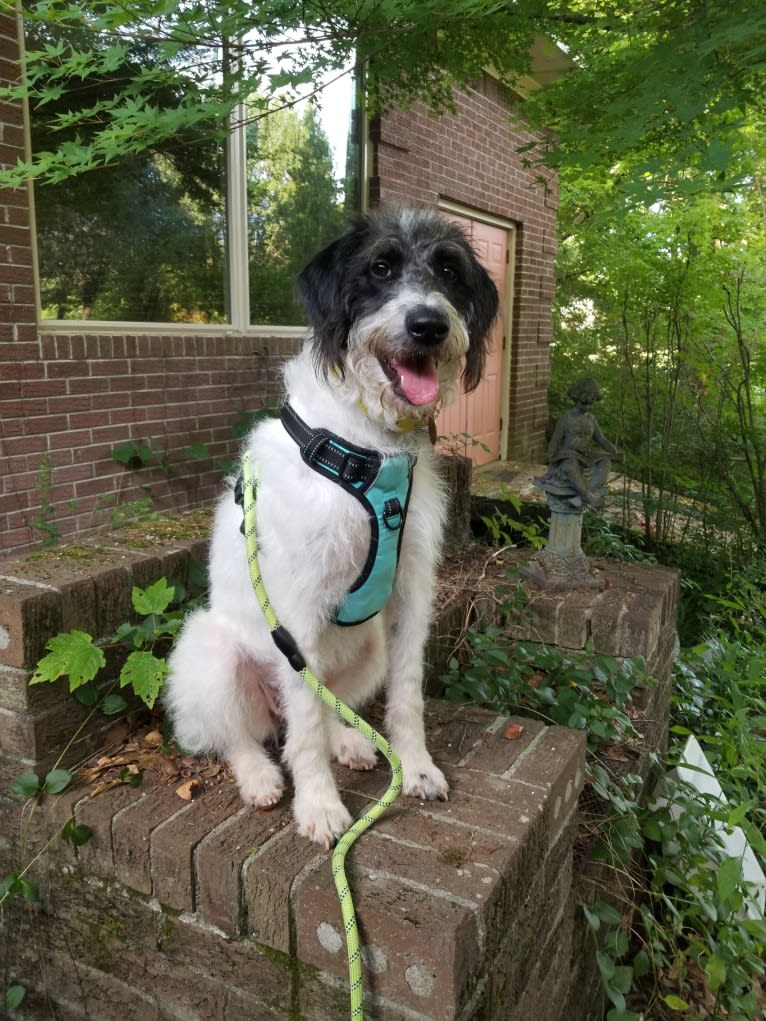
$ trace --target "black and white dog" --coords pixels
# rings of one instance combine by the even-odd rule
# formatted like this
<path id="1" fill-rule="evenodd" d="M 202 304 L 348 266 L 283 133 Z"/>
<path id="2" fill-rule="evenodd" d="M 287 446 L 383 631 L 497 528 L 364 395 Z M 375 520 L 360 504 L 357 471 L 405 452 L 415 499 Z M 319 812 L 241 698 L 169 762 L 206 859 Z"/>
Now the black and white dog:
<path id="1" fill-rule="evenodd" d="M 257 521 L 260 567 L 271 604 L 315 674 L 342 700 L 356 708 L 387 684 L 386 730 L 402 761 L 404 793 L 423 799 L 447 799 L 448 784 L 426 750 L 423 725 L 422 658 L 432 611 L 435 567 L 440 551 L 445 493 L 429 443 L 429 425 L 440 406 L 455 397 L 460 377 L 469 391 L 481 380 L 489 330 L 498 310 L 498 292 L 458 227 L 431 211 L 396 210 L 357 218 L 340 238 L 319 253 L 300 275 L 299 285 L 313 328 L 313 337 L 285 369 L 287 401 L 282 418 L 259 423 L 245 443 L 258 474 Z M 295 781 L 294 814 L 298 832 L 329 848 L 351 822 L 332 777 L 330 758 L 356 769 L 371 769 L 376 751 L 363 736 L 343 724 L 314 694 L 273 644 L 251 585 L 238 505 L 231 485 L 218 505 L 210 554 L 210 606 L 189 616 L 171 658 L 165 697 L 180 745 L 192 752 L 215 751 L 233 767 L 243 800 L 256 806 L 272 806 L 283 796 L 283 773 L 263 748 L 285 726 L 284 757 Z"/>

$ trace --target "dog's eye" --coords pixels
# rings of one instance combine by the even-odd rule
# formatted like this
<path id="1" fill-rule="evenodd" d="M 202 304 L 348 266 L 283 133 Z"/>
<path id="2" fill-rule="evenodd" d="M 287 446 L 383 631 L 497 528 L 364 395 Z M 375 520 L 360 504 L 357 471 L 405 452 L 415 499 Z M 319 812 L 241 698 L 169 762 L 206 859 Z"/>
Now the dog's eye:
<path id="1" fill-rule="evenodd" d="M 383 280 L 390 279 L 392 275 L 392 268 L 390 264 L 387 260 L 378 258 L 371 263 L 370 272 L 377 278 Z"/>
<path id="2" fill-rule="evenodd" d="M 458 271 L 454 264 L 447 262 L 439 266 L 439 272 L 441 276 L 445 281 L 452 282 L 458 279 Z"/>

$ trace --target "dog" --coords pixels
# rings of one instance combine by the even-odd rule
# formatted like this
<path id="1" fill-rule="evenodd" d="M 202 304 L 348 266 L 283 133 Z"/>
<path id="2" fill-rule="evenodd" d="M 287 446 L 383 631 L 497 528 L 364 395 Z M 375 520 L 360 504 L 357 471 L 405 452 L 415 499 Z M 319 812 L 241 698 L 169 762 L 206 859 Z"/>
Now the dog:
<path id="1" fill-rule="evenodd" d="M 351 708 L 361 706 L 386 685 L 385 730 L 403 765 L 403 794 L 422 799 L 448 799 L 448 783 L 426 749 L 423 716 L 423 654 L 432 612 L 446 495 L 428 434 L 438 409 L 455 397 L 460 379 L 468 392 L 480 383 L 490 328 L 498 312 L 498 292 L 459 227 L 430 210 L 397 209 L 356 217 L 339 238 L 319 252 L 299 275 L 298 284 L 314 334 L 283 370 L 287 400 L 283 417 L 260 421 L 246 440 L 245 448 L 258 476 L 256 510 L 260 569 L 271 606 L 317 677 Z M 244 802 L 266 809 L 283 798 L 284 774 L 264 747 L 284 734 L 283 756 L 294 782 L 293 811 L 298 833 L 329 849 L 352 822 L 330 772 L 332 758 L 352 769 L 372 769 L 377 754 L 369 740 L 342 722 L 310 689 L 273 642 L 251 585 L 234 483 L 232 479 L 217 508 L 211 541 L 209 606 L 188 616 L 170 658 L 165 700 L 179 745 L 191 753 L 215 752 L 229 761 Z M 372 539 L 387 547 L 388 564 L 370 569 L 384 589 L 341 617 L 341 608 L 367 587 L 359 581 L 370 567 Z M 382 518 L 361 491 L 377 469 L 398 471 L 398 485 L 382 495 Z"/>

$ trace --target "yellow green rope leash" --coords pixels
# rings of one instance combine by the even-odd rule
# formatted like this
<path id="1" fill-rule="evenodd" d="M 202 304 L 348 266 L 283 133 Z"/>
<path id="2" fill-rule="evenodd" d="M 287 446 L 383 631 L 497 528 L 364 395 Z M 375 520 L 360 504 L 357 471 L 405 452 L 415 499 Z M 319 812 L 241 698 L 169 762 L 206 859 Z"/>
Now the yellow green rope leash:
<path id="1" fill-rule="evenodd" d="M 331 860 L 332 873 L 340 903 L 347 944 L 350 988 L 351 1021 L 361 1021 L 363 1017 L 363 990 L 361 948 L 355 910 L 345 871 L 345 857 L 352 845 L 394 802 L 402 789 L 402 769 L 400 759 L 387 740 L 329 690 L 308 668 L 293 638 L 280 624 L 271 605 L 265 589 L 258 562 L 255 507 L 256 503 L 255 481 L 249 467 L 249 454 L 245 453 L 242 463 L 244 530 L 251 580 L 256 597 L 276 645 L 312 690 L 346 722 L 361 732 L 388 760 L 392 774 L 390 785 L 380 799 L 359 817 L 343 835 L 334 848 Z"/>

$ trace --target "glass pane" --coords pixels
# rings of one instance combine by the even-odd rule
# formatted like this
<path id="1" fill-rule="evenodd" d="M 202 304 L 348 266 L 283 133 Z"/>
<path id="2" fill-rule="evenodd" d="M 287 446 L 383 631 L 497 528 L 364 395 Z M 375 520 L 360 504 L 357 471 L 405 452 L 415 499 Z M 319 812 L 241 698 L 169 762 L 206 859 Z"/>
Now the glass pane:
<path id="1" fill-rule="evenodd" d="M 223 150 L 203 125 L 197 131 L 178 134 L 154 149 L 126 156 L 102 168 L 52 184 L 36 184 L 35 193 L 41 307 L 43 319 L 87 319 L 155 322 L 220 323 L 225 321 L 224 276 Z M 56 117 L 70 110 L 96 108 L 100 97 L 113 91 L 130 68 L 117 68 L 110 77 L 103 73 L 86 78 L 75 88 L 65 89 L 57 99 L 31 109 L 32 146 L 37 152 L 56 148 L 65 140 L 66 131 L 56 127 Z M 28 38 L 28 45 L 34 48 L 52 40 L 50 27 L 33 29 L 46 32 L 46 38 Z M 59 30 L 63 42 L 82 43 L 74 31 Z M 140 59 L 151 60 L 145 46 Z"/>
<path id="2" fill-rule="evenodd" d="M 348 212 L 360 208 L 360 146 L 355 83 L 350 72 L 322 91 L 316 101 L 304 101 L 253 119 L 247 126 L 247 176 L 250 299 L 252 324 L 300 325 L 306 322 L 295 291 L 296 275 L 316 250 L 338 233 Z"/>

